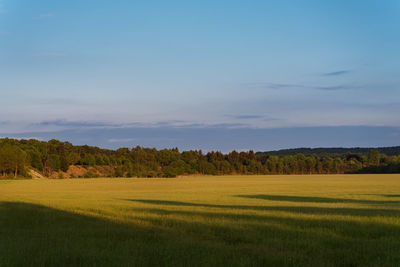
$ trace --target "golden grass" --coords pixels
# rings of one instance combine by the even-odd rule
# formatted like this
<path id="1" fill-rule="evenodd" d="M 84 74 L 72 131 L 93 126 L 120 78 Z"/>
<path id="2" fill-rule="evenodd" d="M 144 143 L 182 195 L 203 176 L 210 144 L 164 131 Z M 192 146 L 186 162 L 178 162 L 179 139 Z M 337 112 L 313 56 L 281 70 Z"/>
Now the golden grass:
<path id="1" fill-rule="evenodd" d="M 325 266 L 395 266 L 400 263 L 400 175 L 324 175 L 294 176 L 214 176 L 167 179 L 109 179 L 32 180 L 0 181 L 0 234 L 0 265 L 56 265 L 60 266 L 113 265 L 117 266 L 126 265 L 204 266 L 224 264 L 242 266 L 282 265 Z"/>

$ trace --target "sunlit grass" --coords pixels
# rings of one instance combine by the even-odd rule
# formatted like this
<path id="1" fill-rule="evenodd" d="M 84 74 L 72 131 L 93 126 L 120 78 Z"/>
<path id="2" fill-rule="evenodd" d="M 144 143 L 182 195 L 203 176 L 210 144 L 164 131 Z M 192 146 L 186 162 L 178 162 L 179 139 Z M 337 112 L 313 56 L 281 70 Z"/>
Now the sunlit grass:
<path id="1" fill-rule="evenodd" d="M 0 181 L 0 266 L 27 266 L 31 265 L 70 266 L 88 265 L 117 266 L 157 265 L 166 266 L 218 266 L 222 265 L 253 266 L 273 265 L 304 266 L 394 266 L 400 265 L 400 175 L 317 175 L 313 176 L 245 176 L 197 177 L 170 179 L 93 179 Z"/>

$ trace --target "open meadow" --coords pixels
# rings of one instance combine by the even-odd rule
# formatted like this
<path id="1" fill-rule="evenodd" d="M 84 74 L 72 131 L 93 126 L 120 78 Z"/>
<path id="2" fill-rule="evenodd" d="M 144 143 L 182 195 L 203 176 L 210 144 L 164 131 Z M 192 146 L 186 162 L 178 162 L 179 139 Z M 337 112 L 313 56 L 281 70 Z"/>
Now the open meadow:
<path id="1" fill-rule="evenodd" d="M 320 175 L 294 176 L 222 176 L 192 177 L 168 179 L 146 179 L 128 178 L 122 179 L 4 180 L 0 180 L 0 266 L 261 266 L 400 266 L 400 175 Z"/>

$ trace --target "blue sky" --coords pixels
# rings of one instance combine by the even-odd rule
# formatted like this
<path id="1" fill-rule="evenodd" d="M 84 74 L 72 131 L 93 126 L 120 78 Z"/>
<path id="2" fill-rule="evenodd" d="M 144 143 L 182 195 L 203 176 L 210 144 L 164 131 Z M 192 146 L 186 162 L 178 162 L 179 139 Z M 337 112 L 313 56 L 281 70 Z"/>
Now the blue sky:
<path id="1" fill-rule="evenodd" d="M 375 146 L 400 144 L 400 5 L 400 1 L 339 1 L 146 1 L 52 1 L 0 0 L 0 136 L 71 139 L 76 144 L 88 144 L 110 147 L 143 145 L 147 146 L 213 149 L 247 149 L 262 150 L 306 146 Z M 328 129 L 337 134 L 332 136 L 320 129 Z M 149 141 L 146 135 L 157 136 Z"/>

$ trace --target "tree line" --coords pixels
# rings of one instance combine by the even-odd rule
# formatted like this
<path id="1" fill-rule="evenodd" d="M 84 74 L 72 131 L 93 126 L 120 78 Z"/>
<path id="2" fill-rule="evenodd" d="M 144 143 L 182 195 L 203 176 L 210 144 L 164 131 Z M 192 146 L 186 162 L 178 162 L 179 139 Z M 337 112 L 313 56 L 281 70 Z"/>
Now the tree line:
<path id="1" fill-rule="evenodd" d="M 300 153 L 281 156 L 267 153 L 255 153 L 251 151 L 241 152 L 233 151 L 225 154 L 218 151 L 204 153 L 200 150 L 180 151 L 176 148 L 172 149 L 161 149 L 137 147 L 133 148 L 122 148 L 115 150 L 103 149 L 91 146 L 75 146 L 68 142 L 63 142 L 56 140 L 51 140 L 47 142 L 32 139 L 28 140 L 0 139 L 0 178 L 29 177 L 31 168 L 47 176 L 56 173 L 66 173 L 71 166 L 82 166 L 89 169 L 85 177 L 94 176 L 89 170 L 107 166 L 112 170 L 111 177 L 174 177 L 182 175 L 221 175 L 236 174 L 240 175 L 263 174 L 331 174 L 354 173 L 400 173 L 400 155 L 389 156 L 376 150 L 371 150 L 367 153 L 357 153 L 335 154 L 324 153 L 320 154 L 306 154 Z"/>

